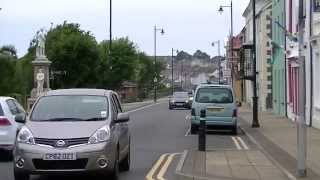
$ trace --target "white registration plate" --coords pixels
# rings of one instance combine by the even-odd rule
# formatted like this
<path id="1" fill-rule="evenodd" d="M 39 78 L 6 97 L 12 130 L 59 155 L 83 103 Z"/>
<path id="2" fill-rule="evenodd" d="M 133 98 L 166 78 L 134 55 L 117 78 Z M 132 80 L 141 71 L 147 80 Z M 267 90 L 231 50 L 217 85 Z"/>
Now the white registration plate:
<path id="1" fill-rule="evenodd" d="M 224 108 L 216 107 L 211 107 L 206 109 L 208 110 L 206 111 L 213 113 L 218 113 L 224 111 Z"/>
<path id="2" fill-rule="evenodd" d="M 76 153 L 48 153 L 44 155 L 43 160 L 76 160 Z"/>

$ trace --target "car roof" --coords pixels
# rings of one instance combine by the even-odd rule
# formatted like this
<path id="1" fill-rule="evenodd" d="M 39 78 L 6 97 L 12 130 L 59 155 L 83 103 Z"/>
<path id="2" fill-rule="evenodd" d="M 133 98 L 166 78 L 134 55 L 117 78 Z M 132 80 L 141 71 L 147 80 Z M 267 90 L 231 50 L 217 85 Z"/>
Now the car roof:
<path id="1" fill-rule="evenodd" d="M 231 85 L 227 85 L 217 84 L 202 84 L 197 87 L 199 88 L 204 87 L 208 87 L 223 88 L 228 88 L 232 89 Z"/>
<path id="2" fill-rule="evenodd" d="M 99 89 L 91 89 L 79 88 L 76 88 L 72 89 L 66 89 L 52 90 L 47 92 L 44 96 L 48 96 L 63 95 L 92 95 L 101 96 L 105 96 L 109 95 L 112 91 L 111 90 Z"/>

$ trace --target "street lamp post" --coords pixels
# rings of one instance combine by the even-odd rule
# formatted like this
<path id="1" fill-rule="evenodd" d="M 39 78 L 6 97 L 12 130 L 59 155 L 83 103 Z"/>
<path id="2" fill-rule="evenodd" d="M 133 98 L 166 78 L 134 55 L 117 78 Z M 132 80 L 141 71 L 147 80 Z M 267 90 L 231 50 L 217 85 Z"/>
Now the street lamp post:
<path id="1" fill-rule="evenodd" d="M 110 0 L 110 5 L 109 10 L 110 8 L 109 13 L 110 13 L 109 18 L 110 18 L 109 23 L 110 23 L 109 26 L 110 30 L 109 31 L 109 50 L 111 53 L 112 41 L 112 0 Z"/>
<path id="2" fill-rule="evenodd" d="M 257 86 L 257 81 L 256 62 L 256 18 L 255 14 L 256 14 L 255 4 L 255 0 L 252 0 L 252 11 L 253 31 L 253 44 L 252 48 L 253 62 L 253 98 L 252 96 L 253 104 L 253 117 L 252 126 L 253 128 L 257 128 L 260 127 L 259 121 L 258 118 L 258 105 Z"/>
<path id="3" fill-rule="evenodd" d="M 172 81 L 172 96 L 174 93 L 174 53 L 175 49 L 172 48 L 172 52 L 171 67 Z M 178 55 L 178 50 L 176 50 L 176 51 Z"/>
<path id="4" fill-rule="evenodd" d="M 230 54 L 231 63 L 234 63 L 233 62 L 233 5 L 232 0 L 231 0 L 230 5 L 220 6 L 220 7 L 218 11 L 221 13 L 223 13 L 224 10 L 222 9 L 225 7 L 230 8 L 230 13 L 231 23 L 230 27 L 231 26 L 230 40 L 230 44 L 229 49 L 231 56 Z M 231 83 L 233 87 L 233 64 L 232 64 L 231 69 Z"/>
<path id="5" fill-rule="evenodd" d="M 157 31 L 161 31 L 160 32 L 163 36 L 164 32 L 163 28 L 157 28 L 155 24 L 154 29 L 154 102 L 157 102 L 157 83 L 158 79 L 157 78 L 157 70 L 156 66 L 157 67 L 156 63 L 157 61 L 156 51 L 157 45 L 156 47 L 157 43 L 156 44 L 157 36 Z"/>
<path id="6" fill-rule="evenodd" d="M 219 55 L 218 62 L 218 82 L 220 85 L 221 81 L 221 61 L 220 46 L 220 40 L 212 42 L 212 46 L 214 46 L 217 42 L 218 46 L 218 57 Z"/>

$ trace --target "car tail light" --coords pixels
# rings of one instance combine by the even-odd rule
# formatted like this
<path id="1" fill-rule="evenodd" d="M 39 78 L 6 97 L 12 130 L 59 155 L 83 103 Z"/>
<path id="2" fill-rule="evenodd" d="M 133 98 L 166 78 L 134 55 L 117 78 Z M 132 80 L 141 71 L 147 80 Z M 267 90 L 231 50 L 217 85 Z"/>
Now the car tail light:
<path id="1" fill-rule="evenodd" d="M 237 109 L 234 109 L 233 112 L 233 117 L 237 117 Z"/>
<path id="2" fill-rule="evenodd" d="M 191 116 L 195 116 L 196 115 L 195 110 L 193 107 L 191 110 Z"/>
<path id="3" fill-rule="evenodd" d="M 0 116 L 0 126 L 10 126 L 11 125 L 10 121 L 6 118 L 1 118 Z"/>

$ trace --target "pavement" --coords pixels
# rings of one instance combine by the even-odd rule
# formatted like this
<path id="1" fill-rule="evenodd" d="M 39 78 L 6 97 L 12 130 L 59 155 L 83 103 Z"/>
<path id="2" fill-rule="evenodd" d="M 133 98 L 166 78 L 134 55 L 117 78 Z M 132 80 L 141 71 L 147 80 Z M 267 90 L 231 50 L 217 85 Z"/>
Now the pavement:
<path id="1" fill-rule="evenodd" d="M 206 152 L 201 152 L 196 149 L 186 149 L 181 157 L 176 170 L 177 178 L 181 180 L 245 180 L 249 179 L 268 180 L 285 180 L 289 179 L 284 171 L 280 168 L 269 158 L 255 142 L 250 139 L 242 128 L 240 123 L 238 133 L 235 137 L 230 132 L 212 131 L 207 133 Z"/>
<path id="2" fill-rule="evenodd" d="M 283 168 L 292 179 L 300 179 L 296 177 L 297 171 L 297 162 L 296 158 L 297 154 L 297 132 L 296 123 L 292 121 L 285 117 L 280 117 L 275 115 L 271 112 L 259 112 L 259 116 L 260 128 L 254 129 L 250 127 L 252 120 L 252 112 L 250 107 L 244 105 L 240 110 L 239 114 L 240 118 L 241 126 L 248 136 L 255 140 L 264 151 L 267 155 L 268 153 L 271 158 L 275 159 L 279 166 Z M 307 177 L 301 179 L 310 179 L 319 180 L 320 178 L 320 134 L 320 130 L 308 126 L 307 131 Z"/>
<path id="3" fill-rule="evenodd" d="M 249 106 L 244 105 L 240 108 L 239 117 L 239 124 L 240 132 L 236 138 L 231 136 L 232 140 L 238 140 L 238 142 L 234 141 L 237 149 L 230 148 L 230 146 L 223 146 L 218 148 L 214 146 L 212 134 L 207 134 L 207 152 L 201 152 L 196 149 L 187 149 L 181 157 L 176 172 L 179 178 L 187 180 L 214 179 L 275 179 L 288 179 L 293 180 L 297 179 L 320 180 L 320 130 L 309 127 L 307 132 L 308 136 L 307 149 L 307 177 L 301 178 L 297 177 L 297 162 L 296 158 L 297 152 L 297 131 L 296 124 L 287 118 L 274 115 L 272 112 L 259 112 L 259 116 L 260 128 L 251 128 L 252 118 L 252 112 Z M 228 138 L 224 136 L 223 138 Z"/>

